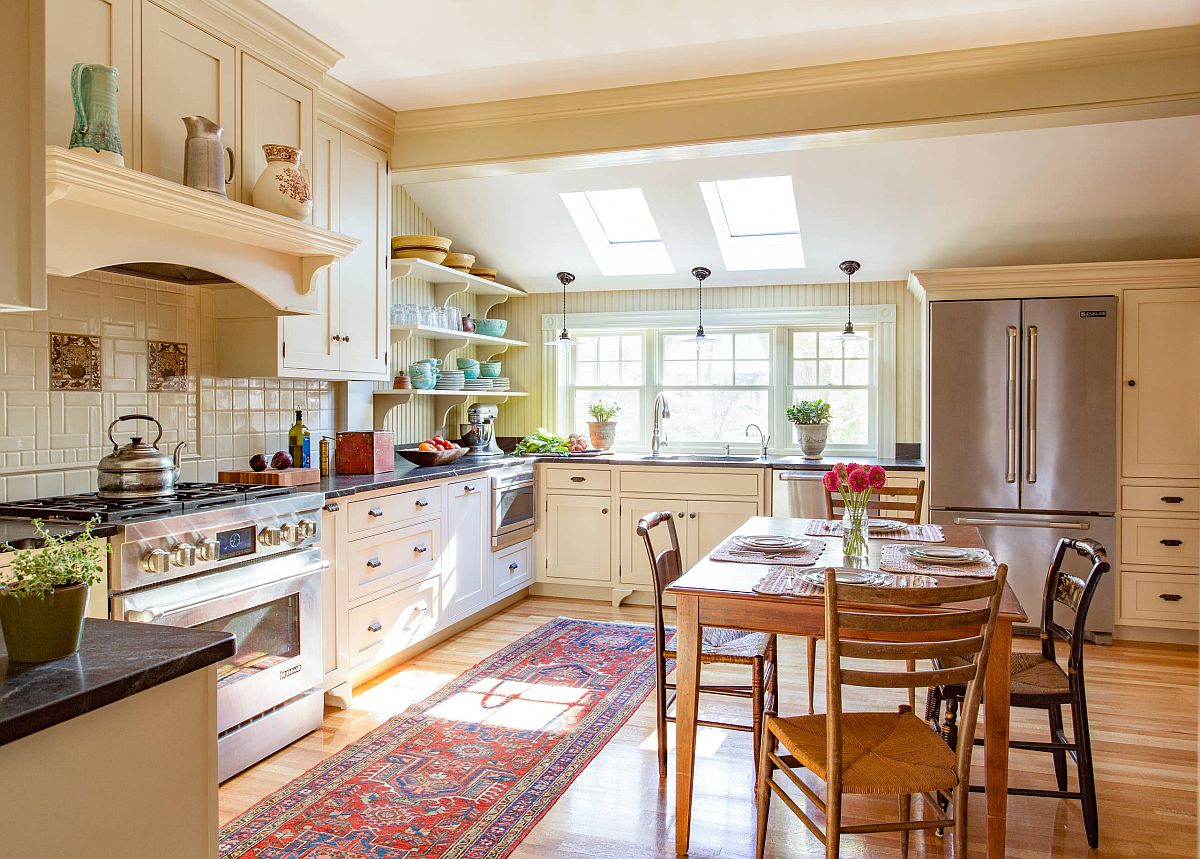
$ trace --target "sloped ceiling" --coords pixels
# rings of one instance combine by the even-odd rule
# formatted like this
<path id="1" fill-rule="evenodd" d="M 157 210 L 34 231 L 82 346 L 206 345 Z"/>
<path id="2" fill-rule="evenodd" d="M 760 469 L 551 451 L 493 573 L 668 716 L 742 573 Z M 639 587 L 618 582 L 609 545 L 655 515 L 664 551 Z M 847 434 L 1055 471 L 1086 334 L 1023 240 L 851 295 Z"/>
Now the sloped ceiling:
<path id="1" fill-rule="evenodd" d="M 903 279 L 914 269 L 1200 256 L 1200 116 L 863 144 L 767 154 L 413 184 L 405 188 L 443 234 L 454 239 L 454 249 L 478 254 L 480 264 L 500 268 L 502 277 L 533 292 L 557 289 L 554 272 L 568 268 L 580 278 L 572 289 L 624 289 L 684 286 L 693 283 L 688 273 L 694 265 L 707 265 L 715 271 L 710 285 L 828 282 L 840 279 L 837 263 L 850 257 L 862 261 L 861 280 Z M 805 269 L 726 273 L 697 187 L 699 181 L 785 174 L 793 176 L 806 259 Z M 674 276 L 602 277 L 558 196 L 560 192 L 641 186 L 677 272 Z"/>

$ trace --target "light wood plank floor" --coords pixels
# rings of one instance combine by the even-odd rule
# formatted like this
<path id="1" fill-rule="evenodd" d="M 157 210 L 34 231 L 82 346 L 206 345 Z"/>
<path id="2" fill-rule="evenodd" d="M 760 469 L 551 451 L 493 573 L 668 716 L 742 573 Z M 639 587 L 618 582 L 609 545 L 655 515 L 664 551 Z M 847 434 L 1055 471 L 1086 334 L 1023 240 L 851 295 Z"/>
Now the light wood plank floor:
<path id="1" fill-rule="evenodd" d="M 1112 647 L 1089 647 L 1086 661 L 1100 804 L 1101 847 L 1089 852 L 1077 801 L 1010 797 L 1008 849 L 1009 857 L 1197 857 L 1197 651 L 1167 646 L 1119 644 Z M 419 701 L 487 655 L 556 616 L 648 623 L 651 610 L 637 607 L 614 609 L 599 603 L 531 597 L 396 669 L 360 693 L 352 710 L 328 710 L 324 727 L 221 786 L 220 815 L 224 822 L 414 702 Z M 617 857 L 624 858 L 673 856 L 674 779 L 659 783 L 655 759 L 654 708 L 652 697 L 612 740 L 513 854 L 516 859 Z M 752 761 L 748 734 L 700 729 L 691 857 L 753 857 Z M 823 857 L 824 849 L 778 801 L 772 809 L 768 855 L 776 857 Z M 798 639 L 781 641 L 783 713 L 800 713 L 804 690 L 804 643 Z M 1053 787 L 1052 765 L 1048 755 L 1013 751 L 1012 780 L 1015 785 Z M 843 857 L 899 856 L 897 834 L 843 838 Z M 873 820 L 895 816 L 895 800 L 848 798 L 846 811 L 854 819 Z M 1014 735 L 1044 740 L 1047 728 L 1040 713 L 1014 710 Z M 984 799 L 978 793 L 971 798 L 971 856 L 982 855 Z M 912 856 L 949 856 L 941 838 L 914 834 Z M 701 712 L 738 712 L 743 703 L 705 696 Z M 1018 649 L 1036 650 L 1035 639 L 1017 638 Z M 873 707 L 889 707 L 903 699 L 872 699 Z M 858 698 L 850 706 L 863 706 L 869 699 Z M 824 691 L 818 675 L 818 701 Z"/>

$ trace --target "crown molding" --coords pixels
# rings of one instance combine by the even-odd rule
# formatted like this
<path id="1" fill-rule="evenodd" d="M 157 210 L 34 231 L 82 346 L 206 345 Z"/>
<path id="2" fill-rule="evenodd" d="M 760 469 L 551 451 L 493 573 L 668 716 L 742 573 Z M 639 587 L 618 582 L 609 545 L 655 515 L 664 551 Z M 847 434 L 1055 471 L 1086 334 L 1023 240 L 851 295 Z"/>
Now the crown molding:
<path id="1" fill-rule="evenodd" d="M 319 119 L 357 136 L 386 151 L 390 151 L 393 143 L 395 112 L 387 107 L 337 79 L 327 76 L 316 94 L 317 115 Z"/>
<path id="2" fill-rule="evenodd" d="M 1132 261 L 922 270 L 911 272 L 909 288 L 919 296 L 938 298 L 947 293 L 961 294 L 998 292 L 1026 289 L 1069 291 L 1104 289 L 1119 290 L 1127 288 L 1200 286 L 1200 258 Z"/>

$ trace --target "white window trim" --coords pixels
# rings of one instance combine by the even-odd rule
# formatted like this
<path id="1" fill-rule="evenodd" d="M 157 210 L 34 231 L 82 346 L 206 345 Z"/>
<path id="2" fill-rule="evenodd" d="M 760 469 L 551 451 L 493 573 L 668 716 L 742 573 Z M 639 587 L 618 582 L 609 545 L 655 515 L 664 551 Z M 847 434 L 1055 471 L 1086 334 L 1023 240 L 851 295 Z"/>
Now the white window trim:
<path id="1" fill-rule="evenodd" d="M 705 327 L 766 327 L 774 329 L 772 388 L 790 398 L 790 369 L 787 340 L 791 328 L 810 326 L 840 327 L 845 321 L 845 306 L 818 306 L 788 309 L 741 309 L 705 310 Z M 877 457 L 894 458 L 896 438 L 896 305 L 857 305 L 852 309 L 855 325 L 869 331 L 875 343 L 876 436 L 878 443 Z M 650 329 L 687 329 L 695 325 L 695 310 L 676 311 L 575 313 L 566 320 L 571 331 L 624 331 Z M 543 356 L 541 425 L 554 429 L 565 427 L 571 422 L 570 405 L 561 394 L 567 383 L 567 362 L 560 359 L 560 347 L 544 346 Z M 783 406 L 778 406 L 770 416 L 771 451 L 778 455 L 794 455 L 800 452 Z M 555 339 L 561 327 L 561 315 L 542 315 L 542 343 Z M 657 335 L 647 338 L 645 358 L 657 377 Z M 717 452 L 723 446 L 714 444 L 701 446 L 671 446 L 679 451 L 698 450 Z M 845 447 L 834 450 L 836 456 L 852 456 L 867 450 Z M 749 451 L 756 447 L 749 439 L 744 447 L 734 445 L 734 450 Z M 653 377 L 647 380 L 647 387 L 658 385 L 658 379 Z"/>

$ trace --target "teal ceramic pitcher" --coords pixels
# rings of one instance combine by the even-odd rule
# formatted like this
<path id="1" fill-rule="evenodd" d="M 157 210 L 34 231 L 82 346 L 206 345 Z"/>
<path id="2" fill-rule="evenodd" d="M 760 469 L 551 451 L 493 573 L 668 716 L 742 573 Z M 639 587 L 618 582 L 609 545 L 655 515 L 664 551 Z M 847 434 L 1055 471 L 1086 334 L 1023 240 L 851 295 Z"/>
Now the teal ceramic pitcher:
<path id="1" fill-rule="evenodd" d="M 91 149 L 102 159 L 119 166 L 124 166 L 117 105 L 117 69 L 99 64 L 76 63 L 72 69 L 72 94 L 75 111 L 75 118 L 70 140 L 70 149 Z"/>

